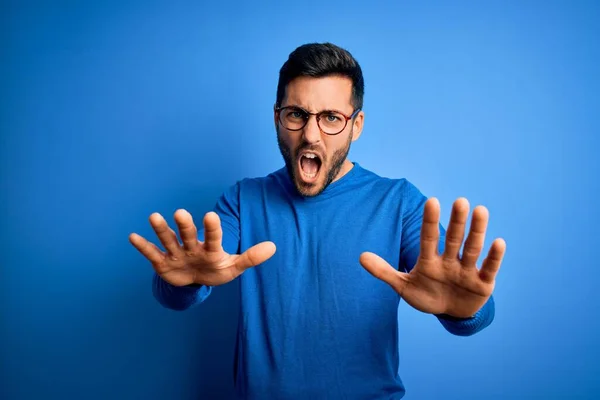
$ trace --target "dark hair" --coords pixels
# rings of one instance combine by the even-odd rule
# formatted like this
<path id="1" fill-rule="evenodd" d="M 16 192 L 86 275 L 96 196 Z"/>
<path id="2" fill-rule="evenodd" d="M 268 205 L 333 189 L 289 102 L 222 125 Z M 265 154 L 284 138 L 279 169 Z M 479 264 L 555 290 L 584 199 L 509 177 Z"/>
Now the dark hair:
<path id="1" fill-rule="evenodd" d="M 352 82 L 352 103 L 356 110 L 363 107 L 364 87 L 364 81 L 362 71 L 359 64 L 356 60 L 348 51 L 330 43 L 309 43 L 296 48 L 289 56 L 288 60 L 284 63 L 280 70 L 276 101 L 276 106 L 280 106 L 284 96 L 288 84 L 297 77 L 304 76 L 319 78 L 329 76 L 336 75 L 348 77 Z"/>

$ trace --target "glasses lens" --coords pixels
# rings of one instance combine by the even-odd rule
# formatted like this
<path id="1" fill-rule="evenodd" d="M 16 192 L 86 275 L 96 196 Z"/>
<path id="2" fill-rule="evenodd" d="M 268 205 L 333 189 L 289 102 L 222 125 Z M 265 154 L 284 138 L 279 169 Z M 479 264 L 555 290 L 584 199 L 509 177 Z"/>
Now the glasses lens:
<path id="1" fill-rule="evenodd" d="M 307 118 L 307 114 L 303 110 L 295 108 L 287 108 L 282 111 L 280 117 L 281 122 L 286 129 L 295 130 L 302 129 L 306 122 Z"/>
<path id="2" fill-rule="evenodd" d="M 342 114 L 335 112 L 325 112 L 320 115 L 319 124 L 324 133 L 331 134 L 336 134 L 340 132 L 345 128 L 346 122 L 346 118 Z"/>

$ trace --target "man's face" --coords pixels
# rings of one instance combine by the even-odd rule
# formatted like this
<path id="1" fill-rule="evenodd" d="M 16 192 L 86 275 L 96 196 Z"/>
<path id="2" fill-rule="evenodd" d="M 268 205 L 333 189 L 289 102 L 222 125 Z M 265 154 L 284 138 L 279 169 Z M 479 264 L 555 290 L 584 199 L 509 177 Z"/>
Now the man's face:
<path id="1" fill-rule="evenodd" d="M 353 120 L 349 120 L 343 131 L 336 135 L 328 135 L 322 132 L 317 123 L 315 116 L 311 116 L 304 128 L 298 131 L 292 131 L 285 128 L 280 122 L 276 111 L 275 116 L 278 144 L 289 174 L 298 192 L 304 196 L 315 196 L 319 194 L 331 183 L 340 178 L 352 168 L 352 164 L 347 158 L 351 142 L 358 139 L 362 130 L 364 115 L 361 110 Z M 337 111 L 349 116 L 355 111 L 351 103 L 352 89 L 352 82 L 349 78 L 336 76 L 322 78 L 300 77 L 289 83 L 281 107 L 292 106 L 298 107 L 312 113 L 326 111 Z"/>

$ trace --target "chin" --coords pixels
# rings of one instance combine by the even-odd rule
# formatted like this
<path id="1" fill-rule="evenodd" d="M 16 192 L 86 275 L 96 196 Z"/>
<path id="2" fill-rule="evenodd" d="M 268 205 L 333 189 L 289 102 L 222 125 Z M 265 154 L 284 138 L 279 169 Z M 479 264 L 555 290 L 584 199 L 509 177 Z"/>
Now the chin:
<path id="1" fill-rule="evenodd" d="M 318 186 L 314 185 L 308 186 L 304 184 L 297 182 L 296 182 L 295 186 L 300 195 L 304 197 L 315 197 L 319 195 L 325 190 L 326 186 L 324 185 Z"/>
<path id="2" fill-rule="evenodd" d="M 317 196 L 323 192 L 326 188 L 328 186 L 323 174 L 322 170 L 317 173 L 317 176 L 312 179 L 306 179 L 301 171 L 295 169 L 293 174 L 293 178 L 294 184 L 297 190 L 302 196 L 307 197 L 313 197 Z"/>

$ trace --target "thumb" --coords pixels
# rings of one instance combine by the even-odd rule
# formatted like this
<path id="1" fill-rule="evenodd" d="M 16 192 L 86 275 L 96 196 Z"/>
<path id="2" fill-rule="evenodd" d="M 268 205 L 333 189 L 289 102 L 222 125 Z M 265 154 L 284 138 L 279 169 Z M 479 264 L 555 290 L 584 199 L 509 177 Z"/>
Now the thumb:
<path id="1" fill-rule="evenodd" d="M 371 275 L 389 284 L 400 296 L 405 286 L 406 286 L 407 280 L 406 274 L 398 271 L 382 258 L 376 254 L 369 252 L 365 252 L 361 254 L 359 261 L 360 263 Z"/>
<path id="2" fill-rule="evenodd" d="M 248 249 L 235 260 L 235 268 L 241 273 L 247 269 L 263 263 L 274 255 L 276 251 L 276 247 L 274 243 L 269 241 L 265 241 L 255 245 Z"/>

